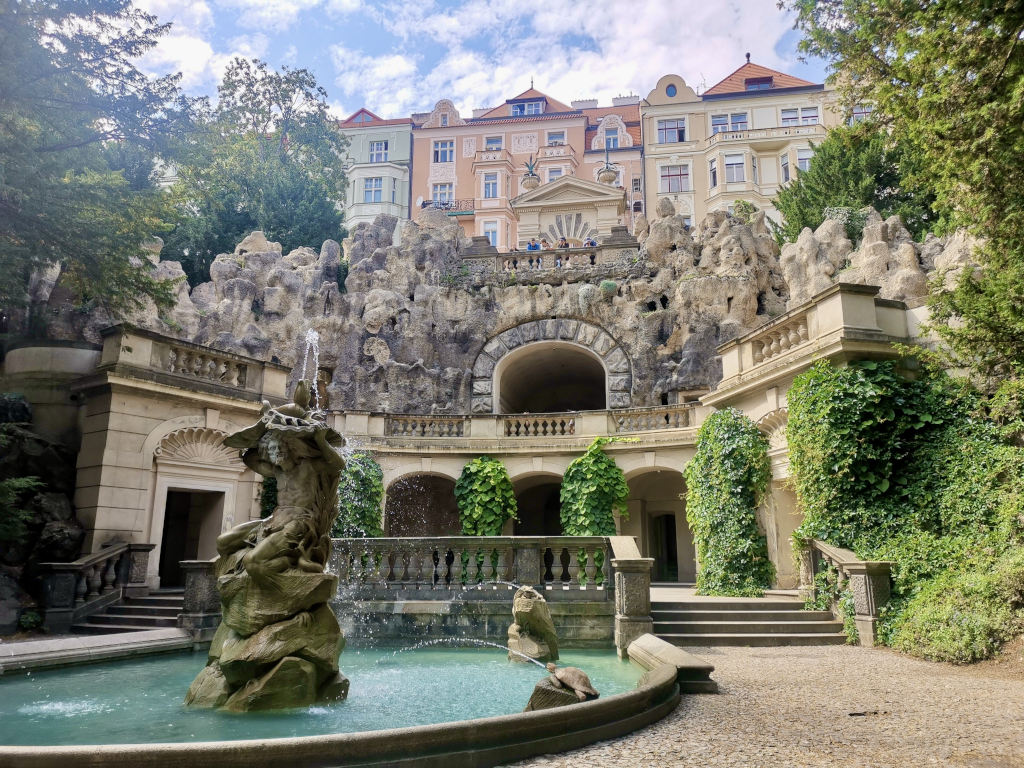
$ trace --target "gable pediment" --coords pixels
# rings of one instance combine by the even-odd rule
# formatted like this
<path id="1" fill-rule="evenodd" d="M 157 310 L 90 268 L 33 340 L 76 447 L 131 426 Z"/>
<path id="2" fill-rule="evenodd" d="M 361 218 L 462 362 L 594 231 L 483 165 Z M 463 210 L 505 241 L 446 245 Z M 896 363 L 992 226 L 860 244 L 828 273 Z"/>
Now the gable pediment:
<path id="1" fill-rule="evenodd" d="M 625 200 L 624 190 L 607 185 L 567 176 L 542 185 L 536 189 L 524 193 L 510 201 L 515 206 L 534 205 L 542 205 L 548 203 L 566 203 L 591 204 L 608 203 L 619 204 Z"/>

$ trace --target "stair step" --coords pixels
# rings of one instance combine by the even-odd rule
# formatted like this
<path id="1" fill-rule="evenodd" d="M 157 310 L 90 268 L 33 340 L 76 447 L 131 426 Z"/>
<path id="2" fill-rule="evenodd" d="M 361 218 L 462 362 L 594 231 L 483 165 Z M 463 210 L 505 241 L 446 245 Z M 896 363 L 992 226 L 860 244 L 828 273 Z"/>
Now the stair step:
<path id="1" fill-rule="evenodd" d="M 752 647 L 816 645 L 839 645 L 847 643 L 845 634 L 753 634 L 743 633 L 721 634 L 657 634 L 660 638 L 672 644 L 683 647 L 704 646 L 747 646 Z"/>
<path id="2" fill-rule="evenodd" d="M 175 617 L 182 612 L 182 607 L 174 606 L 159 606 L 137 605 L 133 602 L 116 604 L 108 608 L 108 613 L 116 612 L 120 614 L 138 616 L 167 617 Z"/>
<path id="3" fill-rule="evenodd" d="M 153 627 L 143 627 L 131 625 L 100 624 L 89 622 L 74 625 L 70 628 L 73 634 L 87 634 L 91 635 L 102 634 L 109 634 L 144 631 L 153 629 Z"/>
<path id="4" fill-rule="evenodd" d="M 165 607 L 178 607 L 183 606 L 183 596 L 179 595 L 152 595 L 142 597 L 134 597 L 129 599 L 126 603 L 136 606 Z"/>
<path id="5" fill-rule="evenodd" d="M 763 622 L 749 621 L 669 622 L 654 622 L 654 633 L 659 636 L 672 635 L 692 635 L 767 634 L 778 635 L 838 633 L 842 630 L 842 622 L 830 620 L 828 621 L 767 621 Z"/>
<path id="6" fill-rule="evenodd" d="M 803 608 L 803 602 L 796 600 L 755 598 L 750 599 L 706 598 L 699 600 L 663 602 L 657 601 L 652 601 L 652 610 L 667 611 L 766 611 L 781 610 L 786 611 L 799 610 Z"/>
<path id="7" fill-rule="evenodd" d="M 126 615 L 113 611 L 109 611 L 105 613 L 96 614 L 89 617 L 89 623 L 104 625 L 133 626 L 139 628 L 146 628 L 173 627 L 177 626 L 177 617 L 150 617 L 130 615 Z"/>
<path id="8" fill-rule="evenodd" d="M 830 621 L 834 618 L 829 611 L 796 610 L 756 611 L 725 611 L 719 610 L 679 611 L 652 610 L 652 617 L 656 623 L 663 621 L 692 621 L 696 622 L 711 621 Z"/>

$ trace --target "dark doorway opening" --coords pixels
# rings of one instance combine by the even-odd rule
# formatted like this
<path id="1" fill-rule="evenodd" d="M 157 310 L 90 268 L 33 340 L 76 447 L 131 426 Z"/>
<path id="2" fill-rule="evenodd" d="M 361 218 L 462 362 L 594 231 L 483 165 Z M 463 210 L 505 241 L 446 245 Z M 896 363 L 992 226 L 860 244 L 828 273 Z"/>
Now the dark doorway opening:
<path id="1" fill-rule="evenodd" d="M 159 568 L 160 584 L 162 588 L 184 586 L 184 580 L 180 564 L 182 560 L 209 559 L 216 555 L 216 540 L 221 532 L 224 501 L 223 492 L 169 490 L 167 494 L 162 535 Z"/>
<path id="2" fill-rule="evenodd" d="M 518 521 L 514 525 L 514 536 L 562 536 L 562 528 L 560 518 L 560 481 L 542 477 L 533 477 L 516 483 L 516 494 L 518 505 Z"/>
<path id="3" fill-rule="evenodd" d="M 605 371 L 601 362 L 594 355 L 575 345 L 556 342 L 538 342 L 518 349 L 502 361 L 500 372 L 496 374 L 499 395 L 498 406 L 501 413 L 555 413 L 572 411 L 601 410 L 607 408 Z"/>
<path id="4" fill-rule="evenodd" d="M 651 555 L 654 559 L 654 581 L 665 582 L 677 582 L 679 578 L 679 568 L 676 533 L 676 518 L 674 514 L 667 514 L 652 518 L 651 523 Z"/>
<path id="5" fill-rule="evenodd" d="M 455 484 L 451 479 L 432 475 L 412 475 L 397 480 L 388 487 L 385 505 L 385 519 L 387 536 L 396 537 L 452 536 L 461 534 L 461 524 L 454 492 Z"/>

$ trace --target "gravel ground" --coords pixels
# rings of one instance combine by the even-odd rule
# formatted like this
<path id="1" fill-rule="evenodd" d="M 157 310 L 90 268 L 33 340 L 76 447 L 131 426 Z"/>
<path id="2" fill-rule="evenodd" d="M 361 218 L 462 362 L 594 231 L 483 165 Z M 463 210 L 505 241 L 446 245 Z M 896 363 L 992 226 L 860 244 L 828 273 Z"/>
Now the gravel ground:
<path id="1" fill-rule="evenodd" d="M 812 647 L 687 649 L 715 664 L 719 695 L 685 695 L 677 709 L 663 720 L 635 734 L 566 753 L 545 756 L 514 764 L 555 768 L 591 766 L 778 768 L 968 766 L 975 768 L 1019 768 L 1024 766 L 1024 679 L 1017 668 L 963 667 L 919 661 L 888 651 L 839 646 Z"/>

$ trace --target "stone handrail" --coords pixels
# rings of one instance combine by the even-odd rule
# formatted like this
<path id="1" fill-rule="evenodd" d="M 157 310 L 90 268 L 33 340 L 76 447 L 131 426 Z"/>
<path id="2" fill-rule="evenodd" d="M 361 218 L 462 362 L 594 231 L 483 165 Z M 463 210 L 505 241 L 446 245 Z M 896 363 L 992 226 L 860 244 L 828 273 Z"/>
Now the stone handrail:
<path id="1" fill-rule="evenodd" d="M 614 432 L 619 433 L 625 433 L 669 429 L 683 429 L 691 426 L 691 416 L 699 403 L 693 402 L 674 405 L 637 409 L 628 409 L 612 412 L 611 417 L 614 423 Z"/>
<path id="2" fill-rule="evenodd" d="M 173 344 L 155 344 L 153 348 L 153 367 L 174 375 L 211 382 L 234 388 L 245 389 L 249 375 L 248 364 L 202 349 L 194 349 L 189 346 Z"/>
<path id="3" fill-rule="evenodd" d="M 504 426 L 502 432 L 507 437 L 571 436 L 576 434 L 576 420 L 573 414 L 546 414 L 535 416 L 507 416 L 503 417 Z"/>
<path id="4" fill-rule="evenodd" d="M 752 340 L 753 354 L 753 363 L 758 364 L 768 361 L 781 354 L 797 347 L 809 340 L 808 322 L 806 313 L 792 318 L 783 324 L 773 326 L 760 337 Z"/>
<path id="5" fill-rule="evenodd" d="M 439 437 L 444 438 L 461 437 L 465 434 L 466 416 L 425 416 L 403 415 L 388 415 L 385 422 L 385 435 L 401 437 Z"/>
<path id="6" fill-rule="evenodd" d="M 328 569 L 339 576 L 339 595 L 344 599 L 394 599 L 400 595 L 405 599 L 449 599 L 453 594 L 475 589 L 474 600 L 507 600 L 514 589 L 524 585 L 546 590 L 558 590 L 560 600 L 608 600 L 613 587 L 609 541 L 606 537 L 483 537 L 455 536 L 451 537 L 408 538 L 334 539 Z"/>
<path id="7" fill-rule="evenodd" d="M 856 623 L 860 644 L 867 647 L 874 647 L 877 637 L 877 623 L 881 608 L 888 602 L 891 592 L 891 561 L 865 561 L 858 558 L 854 552 L 814 539 L 807 539 L 801 551 L 801 589 L 805 595 L 813 599 L 815 595 L 815 577 L 827 566 L 833 567 L 837 573 L 836 595 L 849 586 L 853 596 Z"/>
<path id="8" fill-rule="evenodd" d="M 156 545 L 144 544 L 116 543 L 68 563 L 41 563 L 39 567 L 43 576 L 44 628 L 53 633 L 68 632 L 72 624 L 122 599 L 127 593 L 142 594 L 146 593 L 145 576 L 149 553 Z"/>

